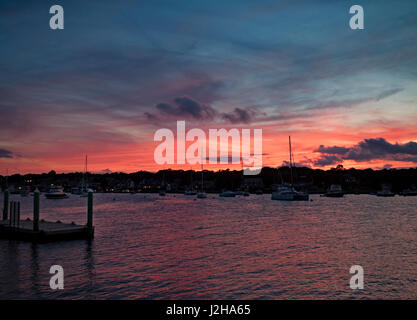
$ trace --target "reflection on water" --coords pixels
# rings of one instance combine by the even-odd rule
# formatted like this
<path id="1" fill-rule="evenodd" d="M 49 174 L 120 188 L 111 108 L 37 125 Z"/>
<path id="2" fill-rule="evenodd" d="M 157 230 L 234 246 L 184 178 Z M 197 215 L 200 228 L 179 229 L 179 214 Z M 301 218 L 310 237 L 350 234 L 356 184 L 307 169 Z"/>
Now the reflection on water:
<path id="1" fill-rule="evenodd" d="M 380 198 L 366 195 L 349 195 L 342 199 L 322 198 L 312 195 L 313 202 L 288 203 L 270 200 L 270 195 L 229 198 L 221 198 L 216 195 L 208 195 L 208 199 L 195 200 L 192 196 L 166 195 L 95 194 L 95 216 L 96 236 L 93 241 L 76 241 L 41 244 L 0 240 L 0 299 L 40 298 L 93 299 L 293 299 L 396 298 L 417 299 L 417 244 L 417 197 Z M 67 222 L 86 223 L 86 199 L 75 196 L 57 201 L 41 199 L 41 218 Z M 349 287 L 349 267 L 356 264 L 362 265 L 365 271 L 365 290 L 353 292 Z M 49 268 L 55 264 L 63 266 L 65 274 L 65 290 L 53 292 L 49 287 Z M 12 196 L 12 200 L 22 201 L 22 218 L 31 217 L 31 198 Z"/>

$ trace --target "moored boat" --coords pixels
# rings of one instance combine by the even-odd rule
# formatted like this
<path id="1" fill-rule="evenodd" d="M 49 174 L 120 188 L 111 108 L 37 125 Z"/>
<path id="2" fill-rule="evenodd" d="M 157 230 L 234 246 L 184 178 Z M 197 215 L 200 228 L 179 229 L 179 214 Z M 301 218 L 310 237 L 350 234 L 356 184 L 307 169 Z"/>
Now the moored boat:
<path id="1" fill-rule="evenodd" d="M 290 201 L 308 201 L 309 199 L 309 194 L 305 192 L 299 191 L 298 191 L 294 188 L 293 169 L 293 157 L 291 143 L 291 137 L 289 137 L 289 150 L 290 160 L 289 164 L 290 168 L 291 181 L 290 185 L 282 185 L 277 191 L 273 192 L 272 191 L 271 198 L 273 200 Z"/>
<path id="2" fill-rule="evenodd" d="M 235 192 L 231 191 L 224 191 L 220 193 L 219 196 L 222 197 L 234 197 L 236 196 Z"/>
<path id="3" fill-rule="evenodd" d="M 278 191 L 272 192 L 271 197 L 272 200 L 291 201 L 305 201 L 309 200 L 309 195 L 306 193 L 299 191 L 295 190 L 292 186 L 282 186 Z"/>
<path id="4" fill-rule="evenodd" d="M 332 184 L 328 190 L 323 196 L 328 197 L 343 197 L 344 195 L 344 193 L 341 186 L 336 184 Z"/>
<path id="5" fill-rule="evenodd" d="M 56 186 L 58 187 L 51 187 L 49 191 L 50 192 L 45 193 L 45 197 L 49 199 L 63 199 L 68 198 L 68 195 L 64 192 L 62 187 Z"/>
<path id="6" fill-rule="evenodd" d="M 405 188 L 401 194 L 403 196 L 417 196 L 417 188 L 414 186 L 411 187 L 413 188 L 406 189 Z"/>
<path id="7" fill-rule="evenodd" d="M 394 197 L 395 195 L 396 194 L 392 192 L 390 186 L 388 185 L 382 185 L 382 190 L 378 191 L 376 194 L 377 196 L 382 197 Z"/>

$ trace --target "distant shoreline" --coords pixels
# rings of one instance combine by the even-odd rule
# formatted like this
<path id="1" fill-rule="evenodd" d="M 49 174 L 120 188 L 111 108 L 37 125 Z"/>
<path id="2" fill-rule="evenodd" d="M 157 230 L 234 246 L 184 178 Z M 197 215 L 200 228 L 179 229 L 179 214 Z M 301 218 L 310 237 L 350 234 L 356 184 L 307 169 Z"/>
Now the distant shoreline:
<path id="1" fill-rule="evenodd" d="M 334 184 L 340 185 L 345 194 L 368 194 L 378 192 L 383 185 L 388 185 L 392 192 L 398 194 L 407 189 L 414 189 L 417 185 L 417 168 L 401 169 L 385 169 L 381 170 L 365 169 L 347 169 L 340 166 L 329 170 L 312 169 L 305 167 L 296 167 L 294 177 L 294 184 L 296 188 L 305 190 L 312 194 L 324 194 L 330 186 Z M 155 172 L 140 171 L 133 173 L 109 173 L 101 174 L 87 173 L 85 177 L 87 186 L 97 192 L 122 193 L 157 193 L 162 189 L 169 193 L 181 194 L 188 190 L 201 190 L 201 171 L 187 170 L 172 170 L 168 169 Z M 244 176 L 242 171 L 233 170 L 209 171 L 204 169 L 204 192 L 209 193 L 218 193 L 225 190 L 238 191 L 247 191 L 251 193 L 270 193 L 283 184 L 288 184 L 291 180 L 289 167 L 280 167 L 279 169 L 264 167 L 259 175 L 253 176 Z M 51 186 L 58 185 L 63 186 L 66 192 L 70 192 L 74 188 L 82 187 L 83 172 L 57 174 L 59 173 L 52 171 L 48 173 L 19 175 L 15 174 L 8 177 L 0 176 L 0 185 L 3 191 L 8 185 L 10 193 L 19 192 L 24 189 L 30 192 L 37 188 L 41 191 L 47 191 Z"/>

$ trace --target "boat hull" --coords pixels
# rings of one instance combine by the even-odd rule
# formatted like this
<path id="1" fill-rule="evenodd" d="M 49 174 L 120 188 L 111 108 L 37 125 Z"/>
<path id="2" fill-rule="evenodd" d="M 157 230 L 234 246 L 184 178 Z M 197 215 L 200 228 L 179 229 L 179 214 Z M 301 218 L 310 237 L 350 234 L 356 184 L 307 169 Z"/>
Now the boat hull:
<path id="1" fill-rule="evenodd" d="M 339 198 L 344 197 L 344 193 L 327 193 L 323 195 L 326 197 Z"/>
<path id="2" fill-rule="evenodd" d="M 236 195 L 235 193 L 231 192 L 223 192 L 218 195 L 221 197 L 235 197 Z"/>
<path id="3" fill-rule="evenodd" d="M 272 200 L 287 201 L 307 201 L 309 200 L 309 196 L 308 194 L 300 193 L 286 193 L 274 192 L 271 194 L 271 198 Z"/>
<path id="4" fill-rule="evenodd" d="M 45 197 L 48 199 L 64 199 L 68 198 L 68 195 L 66 194 L 45 194 Z"/>

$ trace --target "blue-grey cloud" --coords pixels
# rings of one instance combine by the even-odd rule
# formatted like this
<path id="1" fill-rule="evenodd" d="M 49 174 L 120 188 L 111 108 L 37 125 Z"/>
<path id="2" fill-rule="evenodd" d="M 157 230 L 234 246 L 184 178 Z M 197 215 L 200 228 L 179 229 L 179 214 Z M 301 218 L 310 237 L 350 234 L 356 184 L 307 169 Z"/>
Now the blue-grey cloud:
<path id="1" fill-rule="evenodd" d="M 339 162 L 343 162 L 343 160 L 353 160 L 358 162 L 369 161 L 379 159 L 417 163 L 417 143 L 413 141 L 404 144 L 394 143 L 395 144 L 389 142 L 383 138 L 374 138 L 370 139 L 365 139 L 352 147 L 342 147 L 338 146 L 326 147 L 322 145 L 314 151 L 321 154 L 322 154 L 319 158 L 315 160 L 314 165 L 321 166 L 331 165 Z"/>
<path id="2" fill-rule="evenodd" d="M 166 121 L 167 118 L 187 119 L 191 119 L 203 121 L 217 121 L 222 120 L 232 124 L 244 123 L 246 124 L 250 123 L 256 119 L 257 111 L 253 108 L 236 108 L 231 112 L 224 112 L 222 113 L 218 111 L 210 105 L 202 103 L 188 96 L 184 96 L 173 99 L 172 103 L 160 103 L 155 106 L 156 112 L 145 112 L 144 115 L 146 119 L 152 122 L 161 122 Z"/>
<path id="3" fill-rule="evenodd" d="M 235 108 L 233 112 L 229 113 L 224 113 L 222 114 L 222 118 L 228 121 L 233 124 L 240 123 L 249 123 L 253 121 L 255 117 L 256 113 L 254 110 L 250 109 Z"/>
<path id="4" fill-rule="evenodd" d="M 319 167 L 332 165 L 340 163 L 343 161 L 340 156 L 330 155 L 321 155 L 318 159 L 314 160 L 313 164 L 316 166 L 321 166 Z"/>
<path id="5" fill-rule="evenodd" d="M 324 145 L 320 145 L 318 149 L 314 150 L 314 152 L 329 154 L 336 154 L 341 155 L 345 154 L 350 150 L 349 148 L 336 146 L 330 147 L 325 147 Z"/>
<path id="6" fill-rule="evenodd" d="M 13 152 L 10 151 L 5 149 L 0 149 L 0 158 L 13 158 Z"/>
<path id="7" fill-rule="evenodd" d="M 156 108 L 159 112 L 159 114 L 170 116 L 180 117 L 185 119 L 189 118 L 199 120 L 212 120 L 215 116 L 217 112 L 210 106 L 206 104 L 201 103 L 193 99 L 186 96 L 178 97 L 174 99 L 172 104 L 166 103 L 160 103 L 156 105 Z"/>

